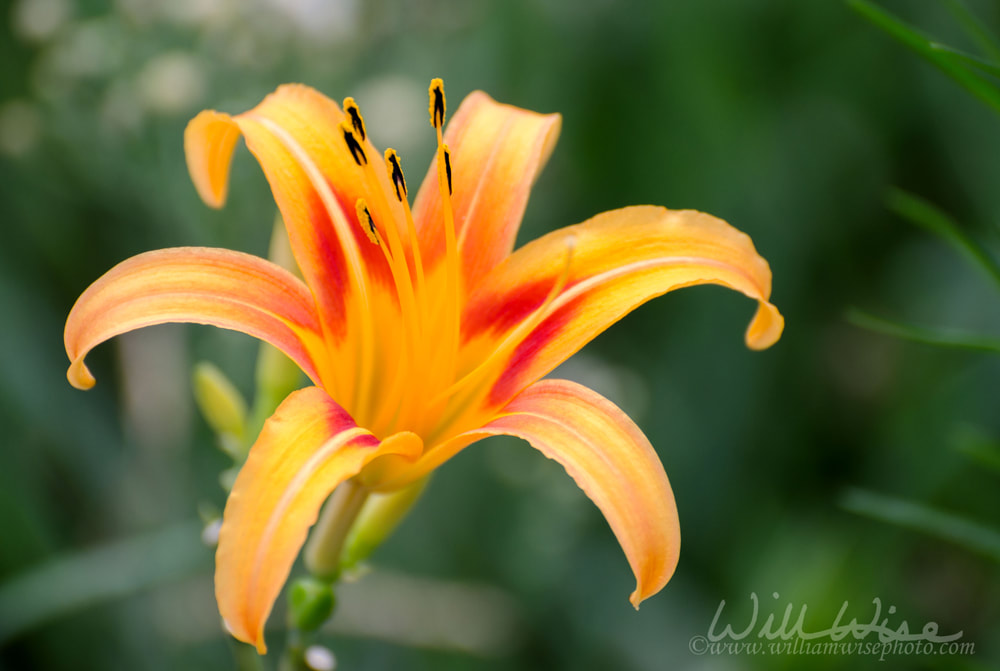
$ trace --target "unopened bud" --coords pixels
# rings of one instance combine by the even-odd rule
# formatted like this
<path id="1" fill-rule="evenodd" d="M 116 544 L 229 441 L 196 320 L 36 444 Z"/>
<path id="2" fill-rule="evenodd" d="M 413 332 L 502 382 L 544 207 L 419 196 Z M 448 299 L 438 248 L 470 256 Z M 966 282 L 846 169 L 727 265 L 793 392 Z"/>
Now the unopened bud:
<path id="1" fill-rule="evenodd" d="M 238 461 L 242 461 L 246 454 L 245 429 L 247 417 L 247 405 L 241 394 L 224 374 L 215 365 L 205 362 L 196 364 L 193 373 L 193 382 L 195 399 L 206 421 L 219 438 L 220 447 Z"/>

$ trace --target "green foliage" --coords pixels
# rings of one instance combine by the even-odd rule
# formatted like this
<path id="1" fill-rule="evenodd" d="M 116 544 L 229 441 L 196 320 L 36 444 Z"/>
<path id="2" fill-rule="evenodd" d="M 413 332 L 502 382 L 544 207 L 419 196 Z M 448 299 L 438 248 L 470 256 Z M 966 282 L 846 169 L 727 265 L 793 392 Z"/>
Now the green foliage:
<path id="1" fill-rule="evenodd" d="M 845 491 L 840 503 L 847 510 L 879 520 L 915 530 L 956 544 L 972 552 L 978 553 L 1000 564 L 1000 533 L 982 524 L 920 504 L 856 489 Z"/>
<path id="2" fill-rule="evenodd" d="M 996 51 L 996 42 L 967 11 L 961 3 L 956 0 L 946 3 L 960 16 L 962 26 L 974 36 L 982 45 L 986 46 L 994 60 L 986 61 L 951 48 L 940 45 L 868 0 L 848 0 L 848 4 L 865 18 L 892 37 L 898 40 L 946 73 L 952 79 L 989 106 L 996 112 L 1000 114 L 1000 91 L 995 82 L 983 76 L 995 73 L 1000 64 Z"/>

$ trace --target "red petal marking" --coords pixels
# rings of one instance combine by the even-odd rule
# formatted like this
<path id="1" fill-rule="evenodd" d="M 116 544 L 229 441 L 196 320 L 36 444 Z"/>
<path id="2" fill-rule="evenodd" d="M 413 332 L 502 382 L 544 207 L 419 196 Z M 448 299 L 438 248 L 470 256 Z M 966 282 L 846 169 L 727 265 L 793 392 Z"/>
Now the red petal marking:
<path id="1" fill-rule="evenodd" d="M 538 353 L 561 333 L 567 324 L 574 319 L 580 306 L 587 296 L 582 295 L 558 309 L 537 327 L 516 347 L 503 371 L 493 385 L 487 401 L 492 407 L 504 404 L 512 397 L 521 391 L 529 380 L 523 379 L 523 374 Z"/>
<path id="2" fill-rule="evenodd" d="M 542 304 L 558 278 L 551 277 L 538 280 L 519 286 L 517 290 L 481 299 L 468 306 L 462 318 L 462 345 L 486 332 L 504 333 L 514 328 Z"/>

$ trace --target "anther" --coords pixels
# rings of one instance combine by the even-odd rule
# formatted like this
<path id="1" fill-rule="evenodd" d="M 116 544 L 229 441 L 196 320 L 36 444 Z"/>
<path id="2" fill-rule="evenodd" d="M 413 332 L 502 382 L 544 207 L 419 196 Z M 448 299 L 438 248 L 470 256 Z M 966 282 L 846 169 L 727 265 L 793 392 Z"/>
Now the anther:
<path id="1" fill-rule="evenodd" d="M 404 176 L 401 169 L 399 157 L 395 150 L 391 149 L 386 149 L 385 156 L 388 170 L 390 174 L 396 193 L 397 199 L 401 202 L 407 195 L 407 189 Z"/>
<path id="2" fill-rule="evenodd" d="M 443 145 L 443 153 L 446 176 L 449 195 L 452 195 L 452 171 L 450 155 L 450 151 L 447 145 Z"/>
<path id="3" fill-rule="evenodd" d="M 364 229 L 370 241 L 377 245 L 381 245 L 376 226 L 368 208 L 366 202 L 363 198 L 359 198 L 356 202 L 356 211 L 358 222 Z"/>
<path id="4" fill-rule="evenodd" d="M 353 128 L 362 142 L 367 139 L 366 131 L 363 119 L 360 113 L 360 109 L 352 97 L 346 97 L 343 102 L 344 109 L 350 117 Z"/>
<path id="5" fill-rule="evenodd" d="M 354 134 L 353 127 L 345 121 L 341 123 L 341 128 L 345 142 L 352 155 L 354 160 L 358 166 L 362 166 L 367 165 L 367 158 L 363 149 Z"/>
<path id="6" fill-rule="evenodd" d="M 429 89 L 430 105 L 429 113 L 432 126 L 439 129 L 443 127 L 445 119 L 446 106 L 443 85 L 443 80 L 439 78 L 435 78 L 431 82 Z"/>

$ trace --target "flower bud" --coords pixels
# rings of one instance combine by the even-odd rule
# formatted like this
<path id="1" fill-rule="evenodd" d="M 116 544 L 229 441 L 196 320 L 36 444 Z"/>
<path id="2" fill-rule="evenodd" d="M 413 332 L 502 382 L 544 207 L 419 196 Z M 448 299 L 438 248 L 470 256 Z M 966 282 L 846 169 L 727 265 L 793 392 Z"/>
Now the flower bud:
<path id="1" fill-rule="evenodd" d="M 310 577 L 302 577 L 293 582 L 288 593 L 288 616 L 290 626 L 302 632 L 312 632 L 320 628 L 333 612 L 335 605 L 335 597 L 331 584 L 325 581 Z"/>
<path id="2" fill-rule="evenodd" d="M 238 461 L 243 461 L 247 448 L 245 441 L 245 427 L 247 419 L 247 405 L 241 394 L 224 374 L 215 365 L 202 361 L 195 366 L 192 377 L 196 402 L 207 423 L 218 436 L 221 449 Z"/>

